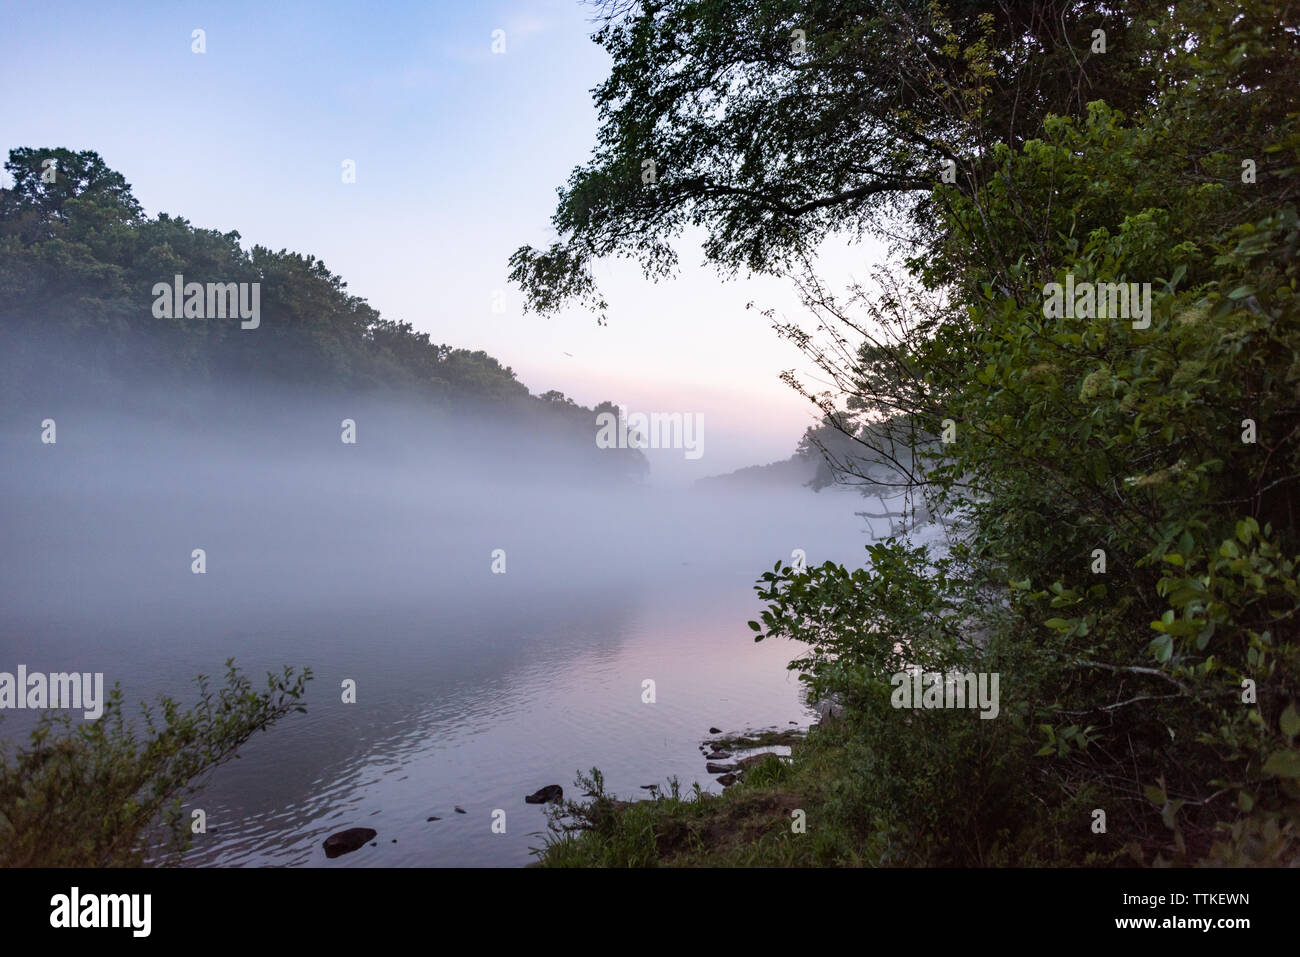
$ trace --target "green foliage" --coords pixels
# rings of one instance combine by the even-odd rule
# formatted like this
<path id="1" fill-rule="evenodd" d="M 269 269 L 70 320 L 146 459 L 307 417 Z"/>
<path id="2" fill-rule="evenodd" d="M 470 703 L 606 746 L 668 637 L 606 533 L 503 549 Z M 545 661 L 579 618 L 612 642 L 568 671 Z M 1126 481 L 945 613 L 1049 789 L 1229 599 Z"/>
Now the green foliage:
<path id="1" fill-rule="evenodd" d="M 258 691 L 230 659 L 223 687 L 213 690 L 206 675 L 197 677 L 198 699 L 188 710 L 168 695 L 142 708 L 143 728 L 126 718 L 119 685 L 110 690 L 101 718 L 74 726 L 68 713 L 45 712 L 26 745 L 13 751 L 0 741 L 0 866 L 138 866 L 144 863 L 177 863 L 190 844 L 190 820 L 182 814 L 182 800 L 199 787 L 204 776 L 233 756 L 255 733 L 266 729 L 292 711 L 306 711 L 299 702 L 312 675 L 309 669 L 267 675 L 266 689 Z"/>
<path id="2" fill-rule="evenodd" d="M 1035 139 L 994 149 L 992 174 L 974 192 L 936 189 L 932 200 L 946 226 L 942 240 L 909 264 L 924 285 L 947 292 L 947 303 L 915 320 L 927 333 L 894 346 L 892 366 L 924 370 L 925 393 L 873 380 L 859 407 L 880 417 L 905 414 L 932 435 L 946 418 L 958 424 L 955 443 L 920 447 L 930 496 L 961 518 L 952 555 L 965 566 L 960 580 L 951 580 L 919 551 L 888 563 L 873 548 L 875 574 L 822 570 L 801 587 L 765 577 L 773 631 L 809 643 L 814 654 L 799 660 L 821 690 L 848 692 L 859 711 L 869 707 L 901 635 L 919 636 L 909 660 L 938 669 L 945 660 L 936 622 L 981 634 L 981 671 L 1003 655 L 1004 694 L 1015 694 L 1003 767 L 1039 798 L 1024 813 L 1066 806 L 1087 788 L 1109 817 L 1108 835 L 1088 835 L 1085 816 L 1059 852 L 1081 861 L 1088 845 L 1148 862 L 1294 860 L 1300 760 L 1291 734 L 1300 670 L 1296 639 L 1297 486 L 1300 476 L 1300 317 L 1295 309 L 1300 225 L 1293 202 L 1300 137 L 1287 86 L 1258 64 L 1297 59 L 1295 44 L 1270 44 L 1290 5 L 1258 4 L 1242 17 L 1231 3 L 1180 6 L 1180 25 L 1159 25 L 1153 36 L 1166 39 L 1193 25 L 1200 40 L 1166 56 L 1169 77 L 1199 80 L 1165 85 L 1147 108 L 1130 116 L 1096 101 L 1081 116 L 1050 116 Z M 1114 313 L 1064 319 L 1044 309 L 1047 282 L 1065 283 L 1151 283 L 1150 327 Z M 962 811 L 925 787 L 925 764 L 897 770 L 927 800 L 889 804 L 888 821 L 917 820 L 932 805 L 945 809 L 921 828 L 931 839 Z M 1002 614 L 989 624 L 987 602 L 944 620 L 944 608 L 962 608 L 972 583 L 1004 582 Z M 874 752 L 892 753 L 902 732 L 884 711 L 868 733 Z M 1224 89 L 1240 108 L 1234 122 L 1215 125 Z M 1243 182 L 1241 159 L 1258 158 L 1258 182 Z M 1024 773 L 1016 754 L 1046 762 L 1039 775 Z M 880 364 L 881 348 L 873 342 L 861 361 Z M 932 853 L 916 844 L 910 860 Z"/>
<path id="3" fill-rule="evenodd" d="M 168 213 L 145 219 L 126 181 L 92 152 L 24 148 L 12 150 L 6 166 L 16 183 L 0 192 L 0 401 L 52 409 L 72 400 L 96 407 L 145 402 L 153 415 L 178 414 L 170 403 L 161 412 L 150 391 L 191 396 L 234 386 L 243 395 L 245 384 L 380 399 L 404 399 L 441 411 L 485 408 L 538 434 L 553 435 L 587 453 L 600 410 L 531 395 L 512 370 L 484 352 L 439 345 L 407 322 L 383 318 L 316 257 L 258 246 L 244 250 L 239 233 L 200 229 Z M 177 274 L 189 282 L 260 283 L 260 324 L 255 331 L 242 329 L 238 321 L 154 317 L 154 284 L 171 284 Z M 597 465 L 632 477 L 649 468 L 640 450 L 622 448 L 587 457 Z M 53 183 L 41 180 L 46 169 L 54 169 Z M 224 401 L 218 414 L 232 414 Z"/>
<path id="4" fill-rule="evenodd" d="M 594 38 L 614 61 L 609 77 L 593 91 L 601 125 L 596 148 L 562 188 L 552 224 L 560 239 L 544 250 L 523 246 L 512 257 L 510 278 L 524 289 L 528 307 L 552 313 L 573 299 L 604 316 L 607 307 L 595 284 L 592 264 L 601 257 L 625 256 L 638 262 L 648 277 L 668 276 L 678 265 L 672 241 L 692 226 L 705 229 L 704 256 L 724 272 L 785 270 L 833 232 L 861 233 L 895 212 L 914 213 L 915 236 L 927 247 L 937 224 L 931 205 L 917 202 L 949 160 L 960 163 L 959 189 L 987 180 L 986 148 L 998 140 L 1015 144 L 1037 135 L 1047 115 L 1079 116 L 1089 95 L 1123 109 L 1139 104 L 1157 87 L 1163 65 L 1151 57 L 1148 16 L 1162 12 L 1161 4 L 1130 2 L 1120 14 L 1111 4 L 1084 2 L 1044 11 L 1042 5 L 910 0 L 882 4 L 860 0 L 772 0 L 760 3 L 707 0 L 649 0 L 607 5 Z M 1090 53 L 1091 30 L 1104 26 L 1110 43 L 1105 56 Z M 654 181 L 643 178 L 644 162 L 656 163 Z"/>
<path id="5" fill-rule="evenodd" d="M 772 787 L 788 781 L 791 777 L 790 765 L 775 754 L 770 752 L 762 761 L 750 767 L 745 774 L 745 782 L 752 787 Z"/>
<path id="6" fill-rule="evenodd" d="M 607 404 L 594 409 L 530 394 L 512 370 L 485 353 L 439 345 L 407 322 L 383 318 L 316 257 L 258 246 L 244 250 L 239 233 L 200 229 L 165 213 L 145 219 L 126 182 L 93 152 L 25 148 L 12 150 L 7 165 L 16 183 L 0 192 L 0 400 L 51 409 L 69 402 L 123 409 L 142 402 L 153 416 L 186 416 L 183 401 L 156 403 L 154 392 L 190 399 L 233 388 L 243 397 L 247 385 L 378 400 L 402 400 L 438 414 L 484 408 L 536 435 L 565 441 L 596 467 L 635 478 L 649 470 L 643 454 L 635 449 L 589 451 L 598 413 L 614 408 Z M 261 323 L 255 331 L 242 329 L 238 321 L 154 317 L 154 284 L 171 284 L 177 274 L 188 282 L 259 283 Z M 215 415 L 232 417 L 231 402 L 218 400 Z M 53 183 L 41 180 L 48 168 L 56 170 Z"/>
<path id="7" fill-rule="evenodd" d="M 1255 834 L 1259 820 L 1290 820 L 1296 815 L 1295 753 L 1276 718 L 1300 689 L 1294 620 L 1297 504 L 1300 328 L 1295 303 L 1300 222 L 1286 198 L 1296 180 L 1297 117 L 1278 108 L 1286 92 L 1250 66 L 1253 57 L 1276 57 L 1249 16 L 1171 62 L 1172 72 L 1200 70 L 1202 84 L 1169 88 L 1148 112 L 1130 119 L 1096 102 L 1085 119 L 1053 118 L 1041 139 L 1001 153 L 1004 169 L 977 196 L 948 198 L 956 236 L 984 235 L 951 244 L 926 279 L 951 284 L 978 322 L 945 325 L 928 345 L 928 368 L 962 357 L 954 376 L 936 376 L 943 414 L 963 424 L 962 436 L 931 476 L 947 492 L 973 474 L 979 494 L 969 505 L 968 548 L 1011 582 L 1015 614 L 1046 627 L 1041 664 L 1058 668 L 1063 694 L 1051 709 L 1095 721 L 1106 762 L 1093 768 L 1113 820 L 1158 860 L 1199 861 L 1227 835 Z M 1138 329 L 1115 316 L 1067 320 L 1044 317 L 1040 289 L 1070 273 L 1076 281 L 1151 282 L 1153 291 L 1150 329 Z M 1258 79 L 1238 120 L 1207 135 L 1222 89 L 1236 90 L 1248 74 Z M 1168 837 L 1160 838 L 1149 808 L 1124 795 L 1159 778 L 1164 799 L 1153 806 Z M 1258 156 L 1260 182 L 1242 183 L 1240 158 Z M 1094 548 L 1105 551 L 1106 574 L 1091 569 Z M 1257 701 L 1243 702 L 1242 680 L 1255 681 Z M 1256 424 L 1258 439 L 1245 443 L 1247 419 Z M 1043 224 L 1034 230 L 1012 230 L 1013 222 Z M 1042 714 L 1049 733 L 1059 722 Z"/>
<path id="8" fill-rule="evenodd" d="M 685 798 L 675 781 L 648 800 L 620 803 L 605 792 L 598 771 L 577 779 L 593 798 L 589 803 L 570 802 L 552 811 L 552 829 L 545 846 L 535 849 L 542 867 L 758 866 L 778 867 L 1039 865 L 1075 856 L 1084 863 L 1113 863 L 1119 852 L 1102 859 L 1077 831 L 1072 820 L 1084 816 L 1092 798 L 1087 788 L 1046 815 L 1033 813 L 1039 798 L 1022 784 L 1025 757 L 1004 743 L 1010 727 L 996 722 L 962 722 L 951 712 L 918 713 L 913 723 L 900 724 L 886 697 L 857 711 L 852 723 L 820 727 L 793 746 L 791 760 L 769 758 L 719 795 L 696 791 Z M 795 830 L 796 812 L 802 812 L 803 830 Z"/>
<path id="9" fill-rule="evenodd" d="M 821 791 L 836 826 L 865 821 L 855 840 L 865 860 L 898 863 L 1294 863 L 1300 850 L 1299 652 L 1300 314 L 1299 118 L 1289 77 L 1300 73 L 1295 2 L 1200 0 L 1133 11 L 1123 32 L 1109 29 L 1106 57 L 1061 72 L 1079 85 L 1035 95 L 1028 83 L 1052 57 L 1072 52 L 1063 36 L 1043 55 L 1018 46 L 1001 14 L 960 18 L 961 3 L 844 17 L 870 49 L 892 53 L 868 62 L 815 9 L 802 18 L 778 4 L 744 16 L 727 5 L 653 4 L 601 34 L 619 64 L 601 96 L 609 135 L 589 172 L 610 168 L 631 149 L 675 160 L 654 192 L 607 194 L 590 216 L 573 217 L 577 193 L 563 196 L 557 223 L 590 255 L 657 241 L 660 226 L 690 215 L 713 230 L 706 249 L 722 263 L 783 270 L 783 251 L 878 215 L 863 200 L 882 173 L 904 178 L 937 167 L 947 148 L 960 154 L 958 183 L 929 180 L 906 209 L 920 227 L 904 261 L 912 283 L 886 277 L 878 293 L 837 301 L 807 275 L 799 281 L 811 312 L 862 340 L 855 357 L 839 337 L 824 345 L 791 325 L 777 326 L 843 388 L 832 402 L 810 394 L 827 417 L 949 517 L 949 549 L 941 555 L 894 539 L 871 546 L 864 569 L 774 567 L 756 586 L 769 607 L 750 626 L 757 638 L 790 637 L 808 649 L 793 664 L 816 695 L 835 694 L 849 706 L 848 758 Z M 889 703 L 889 676 L 910 666 L 1001 674 L 1002 715 L 986 722 L 970 711 L 900 711 Z M 1069 316 L 1046 307 L 1049 284 L 1149 283 L 1150 299 Z M 853 145 L 857 176 L 838 167 L 838 149 L 783 152 L 783 135 L 807 121 Z M 804 62 L 775 56 L 779 28 L 808 24 L 814 55 Z M 884 117 L 876 99 L 915 53 L 909 100 Z M 859 70 L 856 106 L 844 104 L 833 65 L 842 54 Z M 669 50 L 669 28 L 694 15 L 701 29 Z M 741 79 L 737 92 L 688 100 L 686 92 Z M 772 151 L 727 132 L 742 117 Z M 660 140 L 690 130 L 694 151 L 667 150 Z M 837 177 L 833 189 L 800 166 L 804 156 Z M 1107 831 L 1090 830 L 1092 809 L 1106 811 Z M 682 57 L 710 68 L 677 72 Z M 788 206 L 826 201 L 795 216 Z"/>
<path id="10" fill-rule="evenodd" d="M 245 252 L 239 233 L 198 229 L 183 219 L 164 214 L 145 220 L 123 177 L 105 167 L 97 153 L 25 148 L 12 150 L 7 165 L 16 185 L 0 192 L 0 327 L 8 359 L 26 353 L 26 361 L 6 362 L 6 387 L 30 399 L 53 370 L 25 367 L 45 350 L 55 350 L 60 363 L 84 352 L 87 375 L 118 382 L 146 375 L 164 382 L 191 383 L 232 376 L 360 390 L 415 391 L 449 400 L 526 400 L 528 390 L 490 356 L 432 344 L 408 324 L 383 319 L 316 258 L 257 246 Z M 260 282 L 262 323 L 254 335 L 241 329 L 238 322 L 156 319 L 152 314 L 154 283 L 170 281 L 178 273 L 189 281 Z M 39 165 L 48 157 L 59 160 L 55 184 L 41 183 Z"/>
<path id="11" fill-rule="evenodd" d="M 769 606 L 756 622 L 749 623 L 757 642 L 777 635 L 807 644 L 809 653 L 791 662 L 790 669 L 799 671 L 814 700 L 836 692 L 851 695 L 904 669 L 909 662 L 923 665 L 926 670 L 944 670 L 958 663 L 963 650 L 969 652 L 975 647 L 965 640 L 951 603 L 959 587 L 952 574 L 953 559 L 930 560 L 928 549 L 889 540 L 868 545 L 869 567 L 853 570 L 829 562 L 799 570 L 779 564 L 761 576 L 756 592 Z"/>
<path id="12" fill-rule="evenodd" d="M 603 775 L 596 767 L 587 774 L 578 771 L 574 785 L 592 798 L 587 804 L 566 799 L 547 808 L 549 831 L 544 847 L 536 850 L 547 866 L 647 867 L 656 865 L 660 859 L 659 833 L 675 832 L 692 812 L 691 804 L 682 800 L 678 782 L 671 781 L 666 792 L 655 792 L 651 800 L 631 805 L 621 804 L 605 791 Z M 701 795 L 697 786 L 695 796 L 698 802 Z"/>

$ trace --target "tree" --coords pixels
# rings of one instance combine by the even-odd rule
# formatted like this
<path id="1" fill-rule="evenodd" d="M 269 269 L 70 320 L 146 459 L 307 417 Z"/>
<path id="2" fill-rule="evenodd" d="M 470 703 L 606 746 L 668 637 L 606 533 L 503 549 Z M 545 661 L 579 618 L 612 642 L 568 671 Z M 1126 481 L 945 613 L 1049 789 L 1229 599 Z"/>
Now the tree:
<path id="1" fill-rule="evenodd" d="M 611 75 L 594 92 L 602 127 L 592 159 L 572 172 L 551 222 L 562 239 L 543 251 L 524 245 L 511 258 L 511 279 L 524 289 L 527 308 L 550 313 L 574 298 L 604 314 L 606 307 L 589 268 L 599 256 L 622 255 L 637 259 L 649 278 L 671 275 L 678 258 L 671 241 L 689 226 L 706 230 L 705 256 L 724 270 L 783 271 L 806 256 L 827 234 L 899 227 L 910 214 L 913 239 L 925 239 L 935 220 L 926 197 L 948 162 L 955 163 L 957 188 L 972 191 L 986 176 L 989 147 L 998 141 L 1016 146 L 1039 134 L 1048 115 L 1081 116 L 1088 100 L 1102 99 L 1124 110 L 1147 103 L 1156 89 L 1160 66 L 1150 55 L 1148 18 L 1165 9 L 1159 3 L 1129 3 L 1123 16 L 1108 3 L 869 2 L 865 0 L 780 0 L 760 4 L 706 0 L 651 0 L 606 5 L 596 39 L 614 59 Z M 1094 53 L 1094 30 L 1106 31 L 1106 53 Z"/>
<path id="2" fill-rule="evenodd" d="M 26 243 L 53 236 L 59 226 L 75 215 L 91 219 L 101 228 L 110 224 L 136 222 L 143 215 L 129 185 L 119 173 L 109 168 L 98 154 L 92 151 L 75 152 L 64 148 L 43 149 L 17 148 L 11 151 L 5 166 L 14 180 L 14 187 L 0 192 L 0 221 L 21 217 L 22 226 L 18 231 Z"/>

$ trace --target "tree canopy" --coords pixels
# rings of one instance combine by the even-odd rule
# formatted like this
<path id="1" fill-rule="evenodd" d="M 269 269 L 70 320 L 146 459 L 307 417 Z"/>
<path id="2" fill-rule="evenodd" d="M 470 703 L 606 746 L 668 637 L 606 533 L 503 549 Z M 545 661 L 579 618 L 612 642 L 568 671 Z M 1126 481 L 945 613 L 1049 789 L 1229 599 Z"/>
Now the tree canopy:
<path id="1" fill-rule="evenodd" d="M 1018 145 L 1041 134 L 1048 115 L 1082 116 L 1093 99 L 1129 111 L 1151 101 L 1164 70 L 1152 39 L 1171 46 L 1190 41 L 1190 34 L 1163 16 L 1161 4 L 1057 3 L 956 3 L 775 0 L 753 4 L 698 0 L 604 4 L 596 39 L 614 59 L 610 76 L 594 90 L 600 125 L 597 147 L 562 188 L 553 226 L 561 238 L 544 251 L 524 245 L 511 257 L 511 279 L 521 285 L 531 308 L 548 313 L 575 299 L 603 313 L 608 308 L 595 284 L 590 265 L 601 256 L 627 256 L 640 262 L 647 276 L 666 277 L 678 264 L 673 242 L 689 226 L 705 230 L 704 255 L 724 270 L 782 271 L 808 253 L 828 234 L 913 225 L 913 238 L 924 238 L 935 223 L 925 199 L 948 160 L 956 164 L 958 188 L 971 190 L 987 176 L 992 143 Z M 1094 52 L 1094 30 L 1105 31 L 1105 54 Z"/>
<path id="2" fill-rule="evenodd" d="M 575 448 L 591 449 L 598 409 L 532 395 L 511 369 L 484 352 L 437 344 L 407 321 L 385 318 L 315 256 L 256 245 L 246 251 L 239 233 L 203 229 L 167 212 L 146 218 L 127 181 L 94 153 L 55 148 L 12 149 L 6 166 L 15 183 L 0 192 L 0 391 L 9 406 L 34 407 L 55 398 L 104 402 L 149 386 L 175 390 L 257 383 L 281 388 L 407 399 L 449 411 L 477 407 L 543 435 L 561 436 Z M 239 321 L 206 321 L 153 315 L 154 285 L 180 274 L 188 281 L 259 284 L 261 324 L 255 331 L 243 330 Z M 630 474 L 643 474 L 648 466 L 638 449 L 617 449 L 601 453 L 600 462 Z"/>
<path id="3" fill-rule="evenodd" d="M 514 276 L 542 312 L 576 299 L 604 309 L 589 268 L 599 256 L 632 255 L 655 278 L 673 270 L 672 240 L 688 225 L 704 229 L 706 255 L 722 268 L 782 272 L 797 282 L 812 322 L 772 321 L 820 370 L 818 390 L 787 374 L 824 416 L 804 447 L 837 429 L 859 444 L 857 473 L 869 492 L 905 490 L 949 528 L 942 551 L 894 536 L 871 545 L 864 568 L 776 566 L 758 580 L 767 608 L 751 625 L 758 639 L 790 637 L 805 647 L 794 666 L 817 694 L 838 694 L 852 714 L 851 754 L 827 804 L 855 845 L 820 854 L 879 863 L 1289 863 L 1300 853 L 1300 531 L 1300 218 L 1299 5 L 1289 0 L 1197 0 L 1176 4 L 675 2 L 610 6 L 597 38 L 615 57 L 610 77 L 596 92 L 602 123 L 598 148 L 560 192 L 554 247 L 515 253 Z M 890 678 L 910 668 L 1001 674 L 1002 708 L 996 721 L 940 711 L 899 712 Z M 825 235 L 873 230 L 893 239 L 892 256 L 869 281 L 840 293 L 819 279 L 813 250 Z M 1052 304 L 1068 288 L 1069 311 Z"/>

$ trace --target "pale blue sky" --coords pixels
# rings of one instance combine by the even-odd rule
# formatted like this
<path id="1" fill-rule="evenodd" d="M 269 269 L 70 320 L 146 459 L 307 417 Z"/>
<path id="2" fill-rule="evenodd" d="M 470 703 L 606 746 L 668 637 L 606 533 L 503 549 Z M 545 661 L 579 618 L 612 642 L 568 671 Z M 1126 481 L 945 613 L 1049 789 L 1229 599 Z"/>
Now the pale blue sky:
<path id="1" fill-rule="evenodd" d="M 789 284 L 771 278 L 723 283 L 700 263 L 699 241 L 681 243 L 683 275 L 652 286 L 631 263 L 612 263 L 600 269 L 611 308 L 608 327 L 578 309 L 547 319 L 519 313 L 519 294 L 505 282 L 507 256 L 522 243 L 546 244 L 556 188 L 587 155 L 595 139 L 596 119 L 589 92 L 606 74 L 608 58 L 591 40 L 593 8 L 571 0 L 518 0 L 512 3 L 120 3 L 44 1 L 0 4 L 0 148 L 54 146 L 96 150 L 128 179 L 147 212 L 182 214 L 197 226 L 239 231 L 245 242 L 315 254 L 388 318 L 408 320 L 439 342 L 486 351 L 513 368 L 533 392 L 559 389 L 585 405 L 609 398 L 636 410 L 704 413 L 704 456 L 687 461 L 681 453 L 651 453 L 656 474 L 675 481 L 786 457 L 813 416 L 811 407 L 776 378 L 781 370 L 807 365 L 745 302 L 778 307 L 793 318 L 801 316 Z M 838 247 L 827 258 L 831 277 L 866 276 L 875 249 Z M 206 30 L 206 54 L 191 53 L 191 32 Z M 357 183 L 340 182 L 345 158 L 357 163 Z M 492 30 L 505 30 L 506 53 L 492 54 Z M 505 314 L 491 311 L 495 290 L 506 292 Z"/>

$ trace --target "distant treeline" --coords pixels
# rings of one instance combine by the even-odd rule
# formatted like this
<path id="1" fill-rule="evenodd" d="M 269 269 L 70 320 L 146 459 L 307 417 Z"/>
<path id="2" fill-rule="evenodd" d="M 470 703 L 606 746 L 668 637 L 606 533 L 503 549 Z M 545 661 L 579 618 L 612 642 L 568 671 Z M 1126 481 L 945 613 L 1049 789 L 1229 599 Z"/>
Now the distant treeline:
<path id="1" fill-rule="evenodd" d="M 6 421 L 42 403 L 93 403 L 110 407 L 139 405 L 158 388 L 205 392 L 219 402 L 246 386 L 364 396 L 371 400 L 416 401 L 450 414 L 473 408 L 594 447 L 596 414 L 616 409 L 610 402 L 588 410 L 554 390 L 535 397 L 507 366 L 485 353 L 436 344 L 409 323 L 384 318 L 314 256 L 263 247 L 241 248 L 239 233 L 197 228 L 184 219 L 164 213 L 147 219 L 126 180 L 92 151 L 21 148 L 11 150 L 6 167 L 15 182 L 0 192 L 0 392 Z M 173 284 L 177 275 L 187 283 L 218 284 L 232 293 L 226 317 L 175 314 L 154 287 Z M 645 472 L 646 462 L 638 450 L 601 451 L 601 460 L 630 475 Z M 257 326 L 241 321 L 236 309 L 257 282 Z"/>

